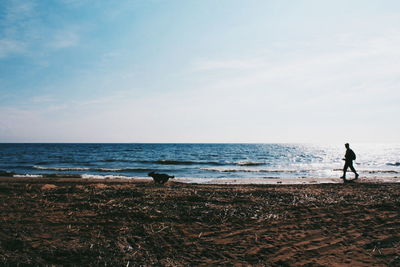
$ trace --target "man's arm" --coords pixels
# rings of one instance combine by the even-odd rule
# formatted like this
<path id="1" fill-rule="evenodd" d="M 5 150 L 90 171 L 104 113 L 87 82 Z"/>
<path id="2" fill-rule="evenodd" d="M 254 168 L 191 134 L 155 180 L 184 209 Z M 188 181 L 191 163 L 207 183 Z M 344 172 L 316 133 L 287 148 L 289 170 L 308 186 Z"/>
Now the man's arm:
<path id="1" fill-rule="evenodd" d="M 350 155 L 350 151 L 348 148 L 348 151 L 347 149 L 344 157 L 343 160 L 345 160 L 345 161 L 350 159 L 351 158 Z"/>

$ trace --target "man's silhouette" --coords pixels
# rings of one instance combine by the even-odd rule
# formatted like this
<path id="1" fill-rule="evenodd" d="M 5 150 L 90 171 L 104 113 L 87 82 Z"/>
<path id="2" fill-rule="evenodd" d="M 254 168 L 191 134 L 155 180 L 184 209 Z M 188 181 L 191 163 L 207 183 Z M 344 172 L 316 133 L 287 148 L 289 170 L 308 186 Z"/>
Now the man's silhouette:
<path id="1" fill-rule="evenodd" d="M 346 173 L 348 168 L 350 167 L 351 171 L 355 173 L 355 180 L 358 179 L 359 175 L 356 171 L 353 166 L 353 160 L 357 159 L 356 158 L 356 156 L 352 149 L 350 149 L 350 147 L 348 143 L 345 144 L 346 149 L 346 153 L 344 158 L 342 159 L 346 162 L 345 163 L 343 170 L 343 176 L 341 177 L 345 182 L 346 178 Z"/>

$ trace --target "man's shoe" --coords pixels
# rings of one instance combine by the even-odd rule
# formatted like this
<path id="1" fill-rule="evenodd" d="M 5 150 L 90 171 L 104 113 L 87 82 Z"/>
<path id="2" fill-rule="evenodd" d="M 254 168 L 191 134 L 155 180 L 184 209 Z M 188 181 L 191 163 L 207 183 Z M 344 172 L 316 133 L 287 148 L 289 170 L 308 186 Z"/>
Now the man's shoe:
<path id="1" fill-rule="evenodd" d="M 355 176 L 355 180 L 357 180 L 359 176 L 359 174 L 356 174 Z"/>
<path id="2" fill-rule="evenodd" d="M 341 179 L 345 180 L 346 177 L 343 176 L 339 178 L 341 178 Z"/>

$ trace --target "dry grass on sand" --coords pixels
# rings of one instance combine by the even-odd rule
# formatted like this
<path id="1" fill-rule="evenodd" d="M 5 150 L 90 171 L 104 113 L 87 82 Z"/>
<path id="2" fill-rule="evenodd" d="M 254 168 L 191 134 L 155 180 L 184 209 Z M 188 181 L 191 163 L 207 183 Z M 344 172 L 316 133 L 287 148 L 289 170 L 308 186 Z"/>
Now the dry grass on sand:
<path id="1" fill-rule="evenodd" d="M 117 180 L 49 179 L 20 179 L 0 178 L 0 265 L 35 264 L 66 264 L 80 266 L 92 265 L 127 266 L 153 265 L 164 266 L 223 265 L 286 266 L 341 266 L 345 265 L 362 266 L 400 266 L 400 184 L 366 184 L 278 185 L 201 185 L 170 183 L 162 186 L 146 182 L 130 182 Z"/>

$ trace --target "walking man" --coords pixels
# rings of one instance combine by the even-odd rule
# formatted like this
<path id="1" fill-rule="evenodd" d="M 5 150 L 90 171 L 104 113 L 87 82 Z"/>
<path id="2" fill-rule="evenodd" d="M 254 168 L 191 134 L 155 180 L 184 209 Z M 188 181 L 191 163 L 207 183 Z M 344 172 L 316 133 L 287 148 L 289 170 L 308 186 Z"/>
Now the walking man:
<path id="1" fill-rule="evenodd" d="M 351 171 L 355 173 L 355 180 L 358 179 L 359 175 L 356 171 L 353 165 L 353 160 L 357 159 L 356 158 L 356 156 L 352 149 L 350 149 L 350 147 L 348 143 L 345 144 L 346 150 L 345 156 L 343 159 L 345 162 L 343 170 L 343 176 L 341 177 L 345 182 L 346 180 L 346 173 L 348 168 L 350 167 Z"/>

